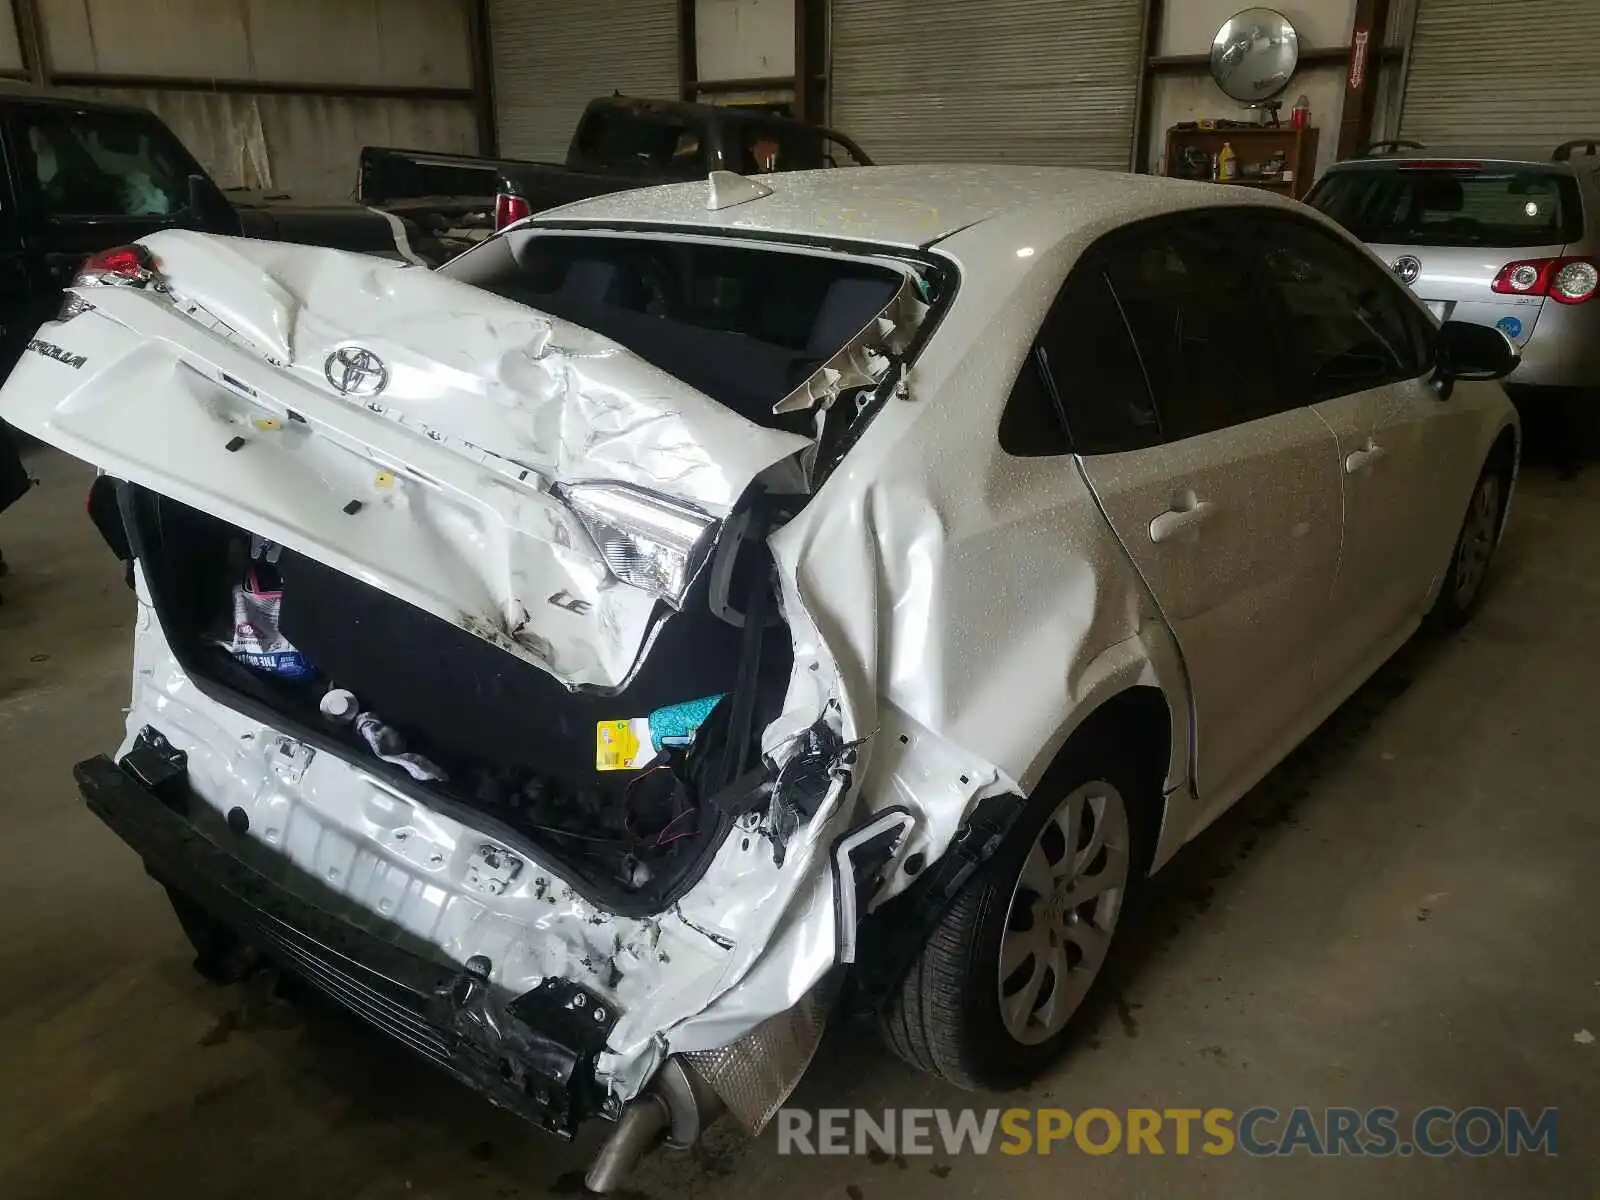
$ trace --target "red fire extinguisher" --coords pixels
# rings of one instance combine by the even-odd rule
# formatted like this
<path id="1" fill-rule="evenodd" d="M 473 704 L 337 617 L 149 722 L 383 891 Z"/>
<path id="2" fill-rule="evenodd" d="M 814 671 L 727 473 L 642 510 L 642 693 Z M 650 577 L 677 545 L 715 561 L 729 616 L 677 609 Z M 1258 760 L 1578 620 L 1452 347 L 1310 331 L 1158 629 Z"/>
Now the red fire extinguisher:
<path id="1" fill-rule="evenodd" d="M 1291 111 L 1291 124 L 1294 129 L 1303 129 L 1309 124 L 1309 103 L 1306 94 L 1300 94 Z"/>

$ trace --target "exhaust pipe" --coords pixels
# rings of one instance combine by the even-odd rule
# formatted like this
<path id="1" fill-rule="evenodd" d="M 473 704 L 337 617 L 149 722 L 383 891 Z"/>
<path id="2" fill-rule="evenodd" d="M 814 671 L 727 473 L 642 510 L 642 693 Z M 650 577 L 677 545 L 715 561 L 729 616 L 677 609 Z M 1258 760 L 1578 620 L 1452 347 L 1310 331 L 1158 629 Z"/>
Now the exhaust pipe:
<path id="1" fill-rule="evenodd" d="M 595 1155 L 585 1177 L 585 1188 L 591 1193 L 605 1195 L 617 1191 L 650 1149 L 663 1142 L 674 1149 L 685 1150 L 697 1143 L 705 1128 L 724 1110 L 722 1102 L 700 1076 L 677 1055 L 671 1056 L 644 1092 L 626 1106 L 612 1131 Z"/>

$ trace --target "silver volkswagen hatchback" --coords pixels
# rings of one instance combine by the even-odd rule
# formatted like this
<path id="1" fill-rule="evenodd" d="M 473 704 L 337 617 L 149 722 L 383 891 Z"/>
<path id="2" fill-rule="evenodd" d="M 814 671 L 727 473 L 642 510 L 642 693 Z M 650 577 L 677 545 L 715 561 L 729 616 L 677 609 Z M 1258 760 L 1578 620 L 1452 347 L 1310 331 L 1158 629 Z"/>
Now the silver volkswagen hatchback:
<path id="1" fill-rule="evenodd" d="M 1521 352 L 1521 364 L 1505 383 L 1511 393 L 1560 391 L 1568 401 L 1578 392 L 1600 394 L 1600 196 L 1600 159 L 1594 139 L 1561 144 L 1545 159 L 1522 154 L 1434 155 L 1416 143 L 1378 143 L 1367 157 L 1334 163 L 1306 200 L 1368 244 L 1440 319 L 1491 325 L 1502 331 Z"/>

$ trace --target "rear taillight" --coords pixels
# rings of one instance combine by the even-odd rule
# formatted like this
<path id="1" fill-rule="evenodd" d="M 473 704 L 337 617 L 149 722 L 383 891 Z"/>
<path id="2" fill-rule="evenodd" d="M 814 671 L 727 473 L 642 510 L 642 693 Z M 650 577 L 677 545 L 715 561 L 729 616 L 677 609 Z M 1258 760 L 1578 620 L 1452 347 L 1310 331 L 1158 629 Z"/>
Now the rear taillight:
<path id="1" fill-rule="evenodd" d="M 120 285 L 125 286 L 143 286 L 154 277 L 156 269 L 155 261 L 146 249 L 137 245 L 129 245 L 97 252 L 85 260 L 72 281 L 72 286 Z"/>
<path id="2" fill-rule="evenodd" d="M 1600 287 L 1600 271 L 1591 260 L 1579 258 L 1558 260 L 1558 265 L 1552 273 L 1549 293 L 1552 298 L 1565 303 L 1573 304 L 1582 302 L 1592 298 Z"/>
<path id="3" fill-rule="evenodd" d="M 1564 257 L 1513 261 L 1502 267 L 1491 286 L 1494 292 L 1502 294 L 1548 297 L 1567 304 L 1576 304 L 1592 299 L 1600 289 L 1600 270 L 1593 259 L 1582 257 Z"/>
<path id="4" fill-rule="evenodd" d="M 501 192 L 496 195 L 494 228 L 498 231 L 530 215 L 532 211 L 529 203 L 524 197 L 511 193 Z"/>
<path id="5" fill-rule="evenodd" d="M 1502 267 L 1491 286 L 1494 293 L 1541 296 L 1547 294 L 1550 266 L 1556 260 L 1550 259 L 1512 261 Z"/>

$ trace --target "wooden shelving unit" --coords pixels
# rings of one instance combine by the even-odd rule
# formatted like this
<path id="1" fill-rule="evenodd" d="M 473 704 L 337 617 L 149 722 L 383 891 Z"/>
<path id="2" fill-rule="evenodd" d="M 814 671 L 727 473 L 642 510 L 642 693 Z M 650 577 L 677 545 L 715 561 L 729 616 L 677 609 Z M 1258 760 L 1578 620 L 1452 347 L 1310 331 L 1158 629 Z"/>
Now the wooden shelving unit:
<path id="1" fill-rule="evenodd" d="M 1194 178 L 1183 170 L 1185 151 L 1192 148 L 1204 156 L 1206 162 L 1227 143 L 1231 143 L 1240 173 L 1233 179 L 1219 182 L 1268 189 L 1299 200 L 1313 183 L 1319 131 L 1314 127 L 1296 129 L 1288 125 L 1276 127 L 1248 126 L 1217 129 L 1170 128 L 1167 134 L 1165 164 L 1166 175 L 1173 177 Z M 1284 174 L 1270 177 L 1244 173 L 1247 168 L 1258 167 L 1280 152 L 1284 155 Z"/>

